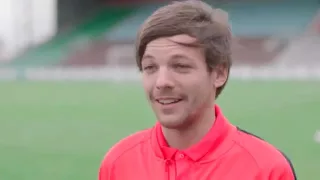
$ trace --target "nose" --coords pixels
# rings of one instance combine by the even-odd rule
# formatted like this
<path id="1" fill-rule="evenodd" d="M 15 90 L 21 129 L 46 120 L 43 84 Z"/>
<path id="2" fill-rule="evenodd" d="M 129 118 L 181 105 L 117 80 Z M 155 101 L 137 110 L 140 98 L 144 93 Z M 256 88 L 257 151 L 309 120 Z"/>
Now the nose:
<path id="1" fill-rule="evenodd" d="M 160 68 L 157 74 L 156 84 L 156 88 L 158 89 L 162 89 L 173 88 L 174 86 L 172 75 L 170 71 L 166 68 Z"/>

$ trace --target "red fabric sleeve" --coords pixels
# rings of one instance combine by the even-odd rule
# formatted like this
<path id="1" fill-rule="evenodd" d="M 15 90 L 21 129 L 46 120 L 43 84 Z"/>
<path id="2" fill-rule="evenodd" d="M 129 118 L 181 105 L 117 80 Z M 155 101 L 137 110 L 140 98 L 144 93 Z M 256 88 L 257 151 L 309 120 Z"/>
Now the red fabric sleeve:
<path id="1" fill-rule="evenodd" d="M 296 179 L 294 171 L 292 168 L 289 163 L 285 162 L 281 163 L 279 163 L 274 165 L 271 167 L 265 168 L 261 170 L 256 179 L 257 180 L 297 180 L 297 177 Z"/>
<path id="2" fill-rule="evenodd" d="M 281 163 L 276 165 L 272 168 L 269 180 L 296 180 L 295 173 L 294 175 L 294 170 L 292 168 L 289 163 Z"/>
<path id="3" fill-rule="evenodd" d="M 112 174 L 114 173 L 112 172 L 113 166 L 113 162 L 112 164 L 109 158 L 108 157 L 108 153 L 107 155 L 104 159 L 99 169 L 99 175 L 98 180 L 113 180 L 114 178 Z"/>

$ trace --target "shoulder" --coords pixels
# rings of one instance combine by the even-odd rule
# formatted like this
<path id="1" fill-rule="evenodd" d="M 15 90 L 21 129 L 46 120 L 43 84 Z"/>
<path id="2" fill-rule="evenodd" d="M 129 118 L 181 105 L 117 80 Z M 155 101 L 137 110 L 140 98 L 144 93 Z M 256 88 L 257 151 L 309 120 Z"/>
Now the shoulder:
<path id="1" fill-rule="evenodd" d="M 281 180 L 280 176 L 286 178 L 286 180 L 295 180 L 296 178 L 295 171 L 292 163 L 290 159 L 281 151 L 271 144 L 259 137 L 242 129 L 238 128 L 237 138 L 236 143 L 254 162 L 257 166 L 260 171 L 261 175 L 266 173 L 270 176 L 275 176 L 279 177 L 274 179 Z"/>
<path id="2" fill-rule="evenodd" d="M 147 129 L 135 133 L 124 138 L 111 147 L 104 157 L 101 164 L 100 171 L 112 168 L 112 167 L 118 159 L 124 155 L 129 153 L 134 149 L 145 142 L 147 142 L 150 138 L 151 133 L 152 129 Z"/>
<path id="3" fill-rule="evenodd" d="M 124 138 L 111 147 L 104 157 L 104 162 L 107 161 L 112 163 L 112 162 L 116 161 L 119 157 L 133 149 L 140 144 L 150 139 L 150 134 L 151 129 L 145 129 L 147 130 L 143 130 L 130 135 Z"/>

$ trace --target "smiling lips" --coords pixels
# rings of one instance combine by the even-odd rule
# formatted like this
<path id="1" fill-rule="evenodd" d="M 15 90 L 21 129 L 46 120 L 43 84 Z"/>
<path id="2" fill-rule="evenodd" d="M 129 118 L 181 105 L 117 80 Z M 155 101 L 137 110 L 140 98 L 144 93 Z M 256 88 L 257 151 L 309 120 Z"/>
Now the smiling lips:
<path id="1" fill-rule="evenodd" d="M 162 105 L 173 105 L 183 100 L 180 98 L 164 97 L 166 98 L 157 98 L 155 99 L 157 103 L 158 103 Z"/>

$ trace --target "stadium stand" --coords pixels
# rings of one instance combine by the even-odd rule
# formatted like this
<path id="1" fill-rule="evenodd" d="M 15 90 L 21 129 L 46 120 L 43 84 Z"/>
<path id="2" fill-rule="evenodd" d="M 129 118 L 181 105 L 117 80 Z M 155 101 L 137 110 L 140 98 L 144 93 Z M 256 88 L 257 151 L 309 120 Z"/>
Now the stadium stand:
<path id="1" fill-rule="evenodd" d="M 319 6 L 312 3 L 306 3 L 302 5 L 301 3 L 282 3 L 278 4 L 270 3 L 245 3 L 232 3 L 224 5 L 218 7 L 228 11 L 230 14 L 233 31 L 236 38 L 233 49 L 234 61 L 234 65 L 242 65 L 259 66 L 270 63 L 287 47 L 289 38 L 303 33 L 315 14 Z M 157 8 L 159 4 L 143 5 L 122 21 L 117 23 L 105 33 L 105 40 L 98 41 L 89 46 L 83 53 L 77 52 L 62 64 L 72 65 L 76 64 L 80 66 L 93 66 L 105 63 L 115 65 L 107 60 L 119 59 L 116 63 L 121 66 L 128 65 L 133 65 L 134 61 L 132 61 L 133 55 L 125 61 L 123 55 L 134 52 L 128 48 L 134 40 L 138 29 L 143 20 Z M 117 47 L 112 49 L 112 53 L 107 53 L 110 47 Z M 86 59 L 79 60 L 79 57 L 86 57 Z M 118 53 L 114 52 L 117 48 Z M 106 59 L 106 56 L 111 57 Z"/>
<path id="2" fill-rule="evenodd" d="M 100 12 L 96 14 L 96 16 L 81 24 L 69 32 L 57 35 L 54 39 L 47 43 L 33 49 L 27 52 L 21 56 L 11 61 L 8 65 L 12 66 L 25 67 L 32 67 L 53 66 L 58 64 L 69 52 L 73 52 L 72 49 L 77 49 L 83 44 L 87 42 L 95 39 L 102 35 L 113 25 L 118 22 L 132 12 L 134 10 L 130 7 L 123 6 L 125 7 L 117 8 L 107 7 Z"/>
<path id="3" fill-rule="evenodd" d="M 226 10 L 230 15 L 233 29 L 233 33 L 237 36 L 259 36 L 282 35 L 286 35 L 290 34 L 295 35 L 304 31 L 305 28 L 313 17 L 319 6 L 316 6 L 312 3 L 303 5 L 296 3 L 291 4 L 283 3 L 278 4 L 270 3 L 262 3 L 258 2 L 254 3 L 242 3 L 233 3 L 225 5 L 221 5 L 219 8 Z M 140 25 L 158 6 L 157 4 L 141 7 L 137 12 L 114 26 L 111 30 L 106 33 L 107 40 L 114 41 L 133 40 Z"/>
<path id="4" fill-rule="evenodd" d="M 295 39 L 291 42 L 287 49 L 277 57 L 276 56 L 275 61 L 279 66 L 286 67 L 306 67 L 311 68 L 316 67 L 320 67 L 320 50 L 319 52 L 320 44 L 320 37 L 318 36 L 304 36 Z"/>
<path id="5" fill-rule="evenodd" d="M 119 8 L 107 8 L 89 21 L 76 28 L 76 31 L 59 36 L 47 44 L 33 50 L 11 62 L 11 65 L 27 67 L 44 66 L 96 66 L 116 64 L 121 65 L 132 66 L 134 62 L 133 49 L 132 44 L 135 38 L 138 28 L 144 19 L 154 11 L 160 4 L 149 3 L 139 7 L 129 6 L 131 7 L 122 6 Z M 319 8 L 319 3 L 315 1 L 301 2 L 303 1 L 286 1 L 275 3 L 271 2 L 240 2 L 228 3 L 216 6 L 229 12 L 232 24 L 235 41 L 233 49 L 234 61 L 234 65 L 240 65 L 261 66 L 265 64 L 269 64 L 279 59 L 281 52 L 287 52 L 288 44 L 292 42 L 291 38 L 304 33 Z"/>

